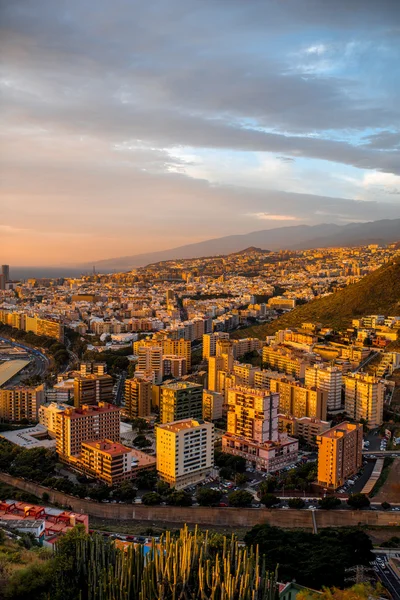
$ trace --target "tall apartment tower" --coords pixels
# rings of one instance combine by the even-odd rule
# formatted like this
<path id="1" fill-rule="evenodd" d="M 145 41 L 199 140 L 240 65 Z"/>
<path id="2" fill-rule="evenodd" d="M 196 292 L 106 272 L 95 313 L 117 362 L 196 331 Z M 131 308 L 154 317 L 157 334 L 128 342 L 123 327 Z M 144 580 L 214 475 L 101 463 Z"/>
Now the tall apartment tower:
<path id="1" fill-rule="evenodd" d="M 179 420 L 191 418 L 194 419 L 202 419 L 202 394 L 203 388 L 201 385 L 188 382 L 176 382 L 161 386 L 160 405 L 160 422 L 164 424 Z"/>
<path id="2" fill-rule="evenodd" d="M 125 406 L 123 410 L 124 417 L 131 419 L 139 417 L 144 418 L 150 415 L 151 411 L 152 395 L 152 382 L 141 379 L 136 379 L 134 378 L 125 380 Z"/>
<path id="3" fill-rule="evenodd" d="M 209 359 L 212 356 L 216 356 L 216 344 L 218 340 L 229 340 L 229 333 L 223 332 L 217 332 L 213 333 L 203 334 L 203 358 Z"/>
<path id="4" fill-rule="evenodd" d="M 184 419 L 175 422 L 157 426 L 156 431 L 156 450 L 158 475 L 171 486 L 179 490 L 204 480 L 211 471 L 214 463 L 214 424 L 194 419 Z"/>
<path id="5" fill-rule="evenodd" d="M 74 407 L 79 408 L 83 405 L 94 405 L 100 402 L 111 402 L 113 399 L 113 378 L 109 375 L 89 375 L 85 377 L 79 376 L 74 379 Z"/>
<path id="6" fill-rule="evenodd" d="M 331 366 L 327 367 L 321 364 L 317 364 L 306 368 L 305 373 L 305 385 L 308 387 L 314 387 L 319 390 L 327 392 L 327 411 L 337 411 L 341 409 L 342 385 L 342 381 L 343 377 L 342 372 L 338 367 Z"/>
<path id="7" fill-rule="evenodd" d="M 25 418 L 31 421 L 37 421 L 40 407 L 45 401 L 44 384 L 36 387 L 28 387 L 22 386 L 9 389 L 0 389 L 0 419 L 14 422 L 18 422 Z"/>
<path id="8" fill-rule="evenodd" d="M 255 442 L 262 443 L 269 441 L 278 441 L 278 416 L 279 394 L 273 393 L 266 390 L 254 389 L 239 386 L 228 390 L 228 395 L 227 432 Z"/>
<path id="9" fill-rule="evenodd" d="M 357 421 L 363 418 L 371 429 L 382 424 L 383 420 L 384 390 L 385 390 L 384 383 L 379 379 L 364 373 L 352 373 L 344 376 L 345 398 L 345 411 L 349 417 Z"/>
<path id="10" fill-rule="evenodd" d="M 168 338 L 161 341 L 163 355 L 175 355 L 186 359 L 186 368 L 189 372 L 191 368 L 191 341 L 180 338 L 176 340 L 168 339 Z"/>
<path id="11" fill-rule="evenodd" d="M 292 382 L 285 379 L 270 379 L 270 390 L 279 394 L 279 412 L 285 414 L 289 414 L 297 418 L 306 417 L 321 419 L 326 421 L 327 409 L 327 393 L 315 389 L 304 387 L 298 382 Z"/>
<path id="12" fill-rule="evenodd" d="M 157 346 L 140 346 L 138 349 L 138 359 L 137 370 L 141 372 L 148 372 L 153 371 L 155 378 L 155 383 L 159 385 L 162 381 L 162 359 L 163 351 L 161 345 Z"/>
<path id="13" fill-rule="evenodd" d="M 68 460 L 69 457 L 78 455 L 81 451 L 81 447 L 83 442 L 107 439 L 116 442 L 120 442 L 120 408 L 114 405 L 104 403 L 100 403 L 96 406 L 83 406 L 79 409 L 69 408 L 61 412 L 56 415 L 56 450 L 60 457 Z"/>
<path id="14" fill-rule="evenodd" d="M 328 489 L 336 489 L 344 484 L 347 479 L 359 471 L 362 465 L 362 450 L 363 428 L 361 424 L 354 424 L 347 422 L 343 422 L 317 436 L 316 440 L 318 447 L 318 484 Z"/>
<path id="15" fill-rule="evenodd" d="M 5 291 L 6 287 L 6 283 L 10 280 L 9 269 L 9 265 L 2 265 L 1 269 L 0 278 L 0 289 Z"/>

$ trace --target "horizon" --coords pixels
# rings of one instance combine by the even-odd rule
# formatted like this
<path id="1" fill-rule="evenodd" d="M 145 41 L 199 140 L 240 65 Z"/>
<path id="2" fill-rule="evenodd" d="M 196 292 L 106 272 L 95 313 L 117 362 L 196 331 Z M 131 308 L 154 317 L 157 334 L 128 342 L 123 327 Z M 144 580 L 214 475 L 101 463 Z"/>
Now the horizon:
<path id="1" fill-rule="evenodd" d="M 2 65 L 3 121 L 0 251 L 2 262 L 18 267 L 63 267 L 176 248 L 208 240 L 289 226 L 331 223 L 339 225 L 397 218 L 400 212 L 400 108 L 396 102 L 400 89 L 400 47 L 396 25 L 400 20 L 400 4 L 394 0 L 321 3 L 316 0 L 255 1 L 250 5 L 234 0 L 221 4 L 211 0 L 171 0 L 136 6 L 118 0 L 112 6 L 102 0 L 60 2 L 5 2 L 0 9 Z"/>

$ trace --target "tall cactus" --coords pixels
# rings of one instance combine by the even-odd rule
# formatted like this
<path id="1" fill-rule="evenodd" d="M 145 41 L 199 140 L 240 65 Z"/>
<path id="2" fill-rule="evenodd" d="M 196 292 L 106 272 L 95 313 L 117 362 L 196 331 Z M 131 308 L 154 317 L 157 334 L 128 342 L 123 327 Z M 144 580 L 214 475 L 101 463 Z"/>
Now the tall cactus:
<path id="1" fill-rule="evenodd" d="M 265 568 L 265 561 L 259 558 L 258 550 L 249 549 L 240 545 L 234 537 L 228 539 L 224 537 L 221 551 L 215 554 L 212 550 L 210 542 L 212 536 L 207 533 L 203 534 L 196 529 L 192 534 L 185 525 L 178 537 L 172 537 L 169 531 L 157 543 L 153 542 L 150 550 L 146 556 L 142 545 L 132 545 L 124 551 L 116 548 L 113 542 L 96 535 L 77 538 L 75 542 L 74 566 L 82 600 L 276 600 L 277 596 L 276 574 L 267 572 Z"/>

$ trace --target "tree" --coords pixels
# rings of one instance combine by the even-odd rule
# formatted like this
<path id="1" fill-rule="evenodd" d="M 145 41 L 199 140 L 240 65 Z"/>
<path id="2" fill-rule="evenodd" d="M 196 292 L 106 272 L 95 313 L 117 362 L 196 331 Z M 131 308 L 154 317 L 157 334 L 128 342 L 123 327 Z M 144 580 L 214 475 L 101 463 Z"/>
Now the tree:
<path id="1" fill-rule="evenodd" d="M 209 488 L 201 488 L 197 493 L 196 498 L 198 503 L 202 506 L 217 506 L 220 501 L 223 493 L 218 490 L 213 490 Z"/>
<path id="2" fill-rule="evenodd" d="M 330 510 L 330 509 L 334 509 L 340 506 L 342 504 L 341 503 L 340 499 L 333 496 L 327 496 L 319 500 L 318 503 L 321 509 Z"/>
<path id="3" fill-rule="evenodd" d="M 280 500 L 278 497 L 271 493 L 266 493 L 262 495 L 261 496 L 261 503 L 265 505 L 266 508 L 271 508 L 280 504 Z"/>
<path id="4" fill-rule="evenodd" d="M 167 504 L 177 506 L 191 506 L 192 504 L 192 499 L 191 495 L 183 490 L 173 491 L 167 499 Z"/>
<path id="5" fill-rule="evenodd" d="M 236 484 L 238 485 L 242 485 L 246 484 L 248 480 L 248 476 L 244 473 L 238 473 L 236 476 Z"/>
<path id="6" fill-rule="evenodd" d="M 112 495 L 113 498 L 122 502 L 131 503 L 136 497 L 137 493 L 137 489 L 133 486 L 131 482 L 126 481 L 121 483 L 117 488 L 113 490 Z"/>
<path id="7" fill-rule="evenodd" d="M 230 467 L 224 466 L 226 467 L 221 467 L 219 472 L 220 478 L 225 479 L 231 480 L 234 478 L 234 474 L 232 469 Z"/>
<path id="8" fill-rule="evenodd" d="M 89 489 L 88 494 L 89 497 L 93 500 L 98 501 L 96 502 L 101 502 L 101 501 L 109 498 L 110 489 L 105 485 L 101 484 L 103 485 L 98 485 Z"/>
<path id="9" fill-rule="evenodd" d="M 161 503 L 161 495 L 155 492 L 148 492 L 142 496 L 142 502 L 143 504 L 151 506 L 158 505 Z"/>
<path id="10" fill-rule="evenodd" d="M 44 503 L 48 503 L 50 499 L 50 497 L 48 493 L 47 492 L 43 492 L 42 497 L 42 499 Z"/>
<path id="11" fill-rule="evenodd" d="M 271 493 L 275 491 L 277 486 L 277 479 L 274 477 L 269 477 L 269 478 L 262 482 L 261 483 L 258 489 L 259 489 L 259 494 L 260 496 L 264 494 Z"/>
<path id="12" fill-rule="evenodd" d="M 382 509 L 387 510 L 391 509 L 391 504 L 385 501 L 381 503 L 381 505 Z"/>
<path id="13" fill-rule="evenodd" d="M 347 504 L 352 508 L 356 510 L 361 510 L 359 509 L 367 508 L 370 506 L 370 502 L 368 498 L 365 494 L 360 493 L 357 493 L 350 495 L 347 501 Z"/>
<path id="14" fill-rule="evenodd" d="M 140 434 L 133 440 L 133 444 L 139 448 L 144 448 L 148 447 L 152 445 L 152 442 L 146 438 L 146 436 L 142 434 Z"/>
<path id="15" fill-rule="evenodd" d="M 155 470 L 147 471 L 149 470 L 145 470 L 138 473 L 136 478 L 135 483 L 138 489 L 150 490 L 154 490 L 157 480 L 157 475 Z"/>
<path id="16" fill-rule="evenodd" d="M 253 500 L 253 496 L 250 492 L 243 490 L 239 490 L 231 493 L 228 497 L 228 501 L 230 506 L 237 507 L 247 507 L 251 506 Z"/>
<path id="17" fill-rule="evenodd" d="M 155 489 L 156 487 L 156 492 L 162 496 L 166 496 L 171 494 L 173 490 L 171 488 L 167 483 L 161 480 L 156 483 Z"/>
<path id="18" fill-rule="evenodd" d="M 288 506 L 293 509 L 300 509 L 304 508 L 305 504 L 304 500 L 302 498 L 296 497 L 292 497 L 294 498 L 289 498 L 288 502 Z"/>

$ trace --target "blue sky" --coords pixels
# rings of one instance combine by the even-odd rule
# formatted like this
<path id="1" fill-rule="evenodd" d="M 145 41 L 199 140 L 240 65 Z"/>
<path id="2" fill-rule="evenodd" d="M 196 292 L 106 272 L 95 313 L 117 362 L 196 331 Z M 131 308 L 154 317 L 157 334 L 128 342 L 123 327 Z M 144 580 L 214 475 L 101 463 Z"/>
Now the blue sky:
<path id="1" fill-rule="evenodd" d="M 146 2 L 92 0 L 4 0 L 0 13 L 2 118 L 1 157 L 4 174 L 1 193 L 0 250 L 4 262 L 23 265 L 80 262 L 167 248 L 209 238 L 291 224 L 362 221 L 400 217 L 400 3 L 396 0 L 338 0 L 331 2 L 312 0 L 157 0 Z"/>

